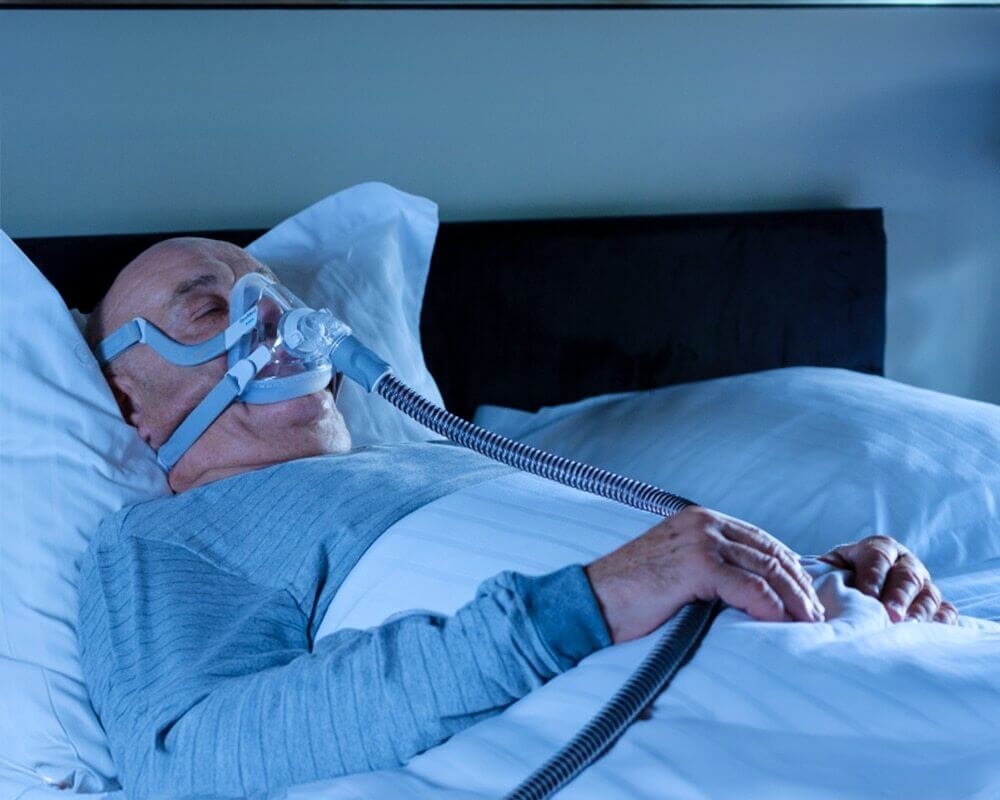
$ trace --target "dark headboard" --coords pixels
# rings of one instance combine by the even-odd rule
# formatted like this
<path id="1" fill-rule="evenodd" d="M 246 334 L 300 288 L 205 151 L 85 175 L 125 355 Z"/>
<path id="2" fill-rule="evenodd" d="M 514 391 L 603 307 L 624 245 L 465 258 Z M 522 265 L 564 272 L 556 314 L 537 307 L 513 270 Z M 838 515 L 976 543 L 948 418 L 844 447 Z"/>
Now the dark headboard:
<path id="1" fill-rule="evenodd" d="M 531 409 L 602 393 L 640 389 L 778 367 L 804 365 L 839 367 L 882 375 L 885 331 L 885 239 L 880 209 L 488 222 L 442 223 L 432 261 L 422 317 L 422 334 L 426 359 L 450 409 L 467 417 L 482 402 Z M 179 233 L 22 239 L 18 243 L 73 306 L 91 309 L 123 265 L 151 243 Z M 245 245 L 263 232 L 255 229 L 195 232 Z"/>

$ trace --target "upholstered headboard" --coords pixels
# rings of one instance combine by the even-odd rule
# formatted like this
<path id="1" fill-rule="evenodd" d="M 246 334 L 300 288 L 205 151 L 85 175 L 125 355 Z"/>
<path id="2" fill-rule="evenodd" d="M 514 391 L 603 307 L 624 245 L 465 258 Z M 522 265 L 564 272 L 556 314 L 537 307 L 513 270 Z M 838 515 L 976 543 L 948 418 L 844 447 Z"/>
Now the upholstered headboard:
<path id="1" fill-rule="evenodd" d="M 422 315 L 422 334 L 427 362 L 450 409 L 467 417 L 482 402 L 531 409 L 604 393 L 633 390 L 785 366 L 817 365 L 882 374 L 885 331 L 885 240 L 880 209 L 869 209 L 485 222 L 442 223 L 435 248 Z M 143 248 L 174 233 L 21 239 L 18 243 L 62 293 L 68 304 L 86 310 L 96 303 L 120 269 Z M 247 244 L 263 232 L 255 230 L 182 232 Z"/>

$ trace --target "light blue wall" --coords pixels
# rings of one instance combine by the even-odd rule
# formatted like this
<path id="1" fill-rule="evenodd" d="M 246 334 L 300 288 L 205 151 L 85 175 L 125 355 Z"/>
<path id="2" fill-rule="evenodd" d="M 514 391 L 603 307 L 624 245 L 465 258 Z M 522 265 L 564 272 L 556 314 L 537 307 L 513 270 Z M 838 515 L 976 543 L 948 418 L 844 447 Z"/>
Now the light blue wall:
<path id="1" fill-rule="evenodd" d="M 331 191 L 362 180 L 380 179 L 438 200 L 444 219 L 847 206 L 884 206 L 889 242 L 888 374 L 897 380 L 1000 403 L 1000 141 L 1000 9 L 930 9 L 626 11 L 412 11 L 102 12 L 0 11 L 0 223 L 13 236 L 267 225 Z"/>

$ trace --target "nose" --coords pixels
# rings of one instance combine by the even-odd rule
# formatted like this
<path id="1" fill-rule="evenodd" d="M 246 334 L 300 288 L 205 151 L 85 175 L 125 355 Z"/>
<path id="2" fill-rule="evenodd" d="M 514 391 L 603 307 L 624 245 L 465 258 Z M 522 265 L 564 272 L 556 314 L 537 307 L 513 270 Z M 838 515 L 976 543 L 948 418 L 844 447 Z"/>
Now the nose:
<path id="1" fill-rule="evenodd" d="M 273 299 L 265 297 L 259 301 L 258 308 L 258 320 L 264 339 L 263 343 L 272 347 L 278 336 L 278 324 L 282 315 L 282 309 Z"/>

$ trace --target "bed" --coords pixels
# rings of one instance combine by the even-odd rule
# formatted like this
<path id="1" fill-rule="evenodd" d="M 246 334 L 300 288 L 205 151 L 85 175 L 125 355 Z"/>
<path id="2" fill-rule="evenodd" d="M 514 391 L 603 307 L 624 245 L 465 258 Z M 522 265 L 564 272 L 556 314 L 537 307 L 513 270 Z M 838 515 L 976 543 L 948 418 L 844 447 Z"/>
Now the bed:
<path id="1" fill-rule="evenodd" d="M 444 223 L 437 232 L 420 319 L 423 354 L 449 409 L 520 439 L 653 482 L 759 524 L 804 553 L 820 553 L 836 542 L 888 531 L 918 550 L 964 616 L 959 626 L 888 625 L 879 605 L 851 589 L 842 572 L 810 562 L 830 620 L 819 626 L 767 625 L 728 609 L 649 716 L 559 796 L 585 798 L 668 797 L 993 797 L 1000 793 L 1000 676 L 994 666 L 1000 658 L 1000 408 L 893 383 L 883 377 L 885 325 L 885 238 L 879 209 Z M 412 607 L 452 612 L 488 574 L 510 567 L 534 574 L 605 552 L 649 525 L 653 517 L 555 486 L 545 493 L 543 513 L 516 477 L 442 498 L 399 521 L 366 552 L 322 621 L 321 633 L 374 624 Z M 414 797 L 499 797 L 561 745 L 626 677 L 653 643 L 651 637 L 596 654 L 516 704 L 396 769 L 289 787 L 280 796 L 307 798 Z M 128 258 L 170 233 L 29 239 L 17 242 L 72 306 L 89 310 Z M 229 230 L 198 233 L 245 245 L 264 231 Z"/>

